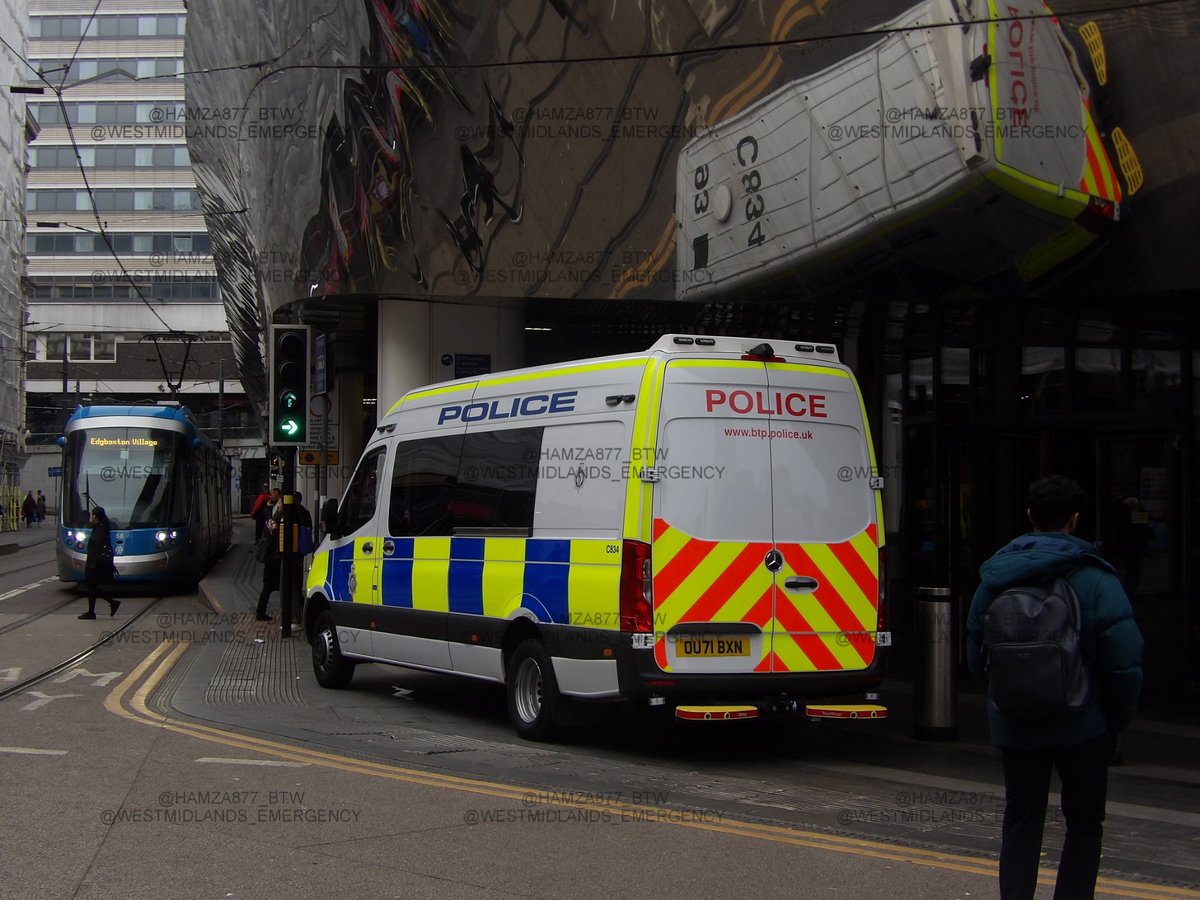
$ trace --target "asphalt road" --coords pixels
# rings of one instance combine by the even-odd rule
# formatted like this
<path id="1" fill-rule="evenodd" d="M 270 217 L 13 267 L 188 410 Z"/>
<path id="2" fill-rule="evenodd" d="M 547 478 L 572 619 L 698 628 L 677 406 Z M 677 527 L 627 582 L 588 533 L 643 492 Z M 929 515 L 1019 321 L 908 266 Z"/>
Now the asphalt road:
<path id="1" fill-rule="evenodd" d="M 335 891 L 398 897 L 603 896 L 635 890 L 663 896 L 942 897 L 995 894 L 995 861 L 1003 799 L 998 761 L 984 738 L 975 698 L 963 698 L 959 741 L 929 743 L 911 737 L 911 694 L 900 680 L 888 686 L 891 719 L 861 723 L 680 725 L 631 710 L 614 708 L 553 746 L 518 741 L 506 721 L 500 689 L 381 666 L 361 666 L 349 691 L 323 691 L 312 678 L 306 644 L 252 620 L 258 568 L 248 553 L 249 531 L 239 522 L 239 542 L 206 579 L 202 595 L 128 597 L 116 618 L 79 622 L 80 602 L 54 580 L 50 545 L 29 534 L 20 552 L 0 558 L 0 639 L 0 687 L 11 687 L 111 634 L 106 645 L 47 679 L 0 701 L 0 826 L 12 837 L 0 859 L 0 897 L 100 897 L 179 896 L 317 896 Z M 1200 727 L 1158 715 L 1140 721 L 1124 742 L 1126 765 L 1113 770 L 1103 885 L 1104 896 L 1200 896 L 1194 845 L 1200 830 Z M 1053 866 L 1063 830 L 1054 811 L 1048 820 L 1046 864 Z"/>

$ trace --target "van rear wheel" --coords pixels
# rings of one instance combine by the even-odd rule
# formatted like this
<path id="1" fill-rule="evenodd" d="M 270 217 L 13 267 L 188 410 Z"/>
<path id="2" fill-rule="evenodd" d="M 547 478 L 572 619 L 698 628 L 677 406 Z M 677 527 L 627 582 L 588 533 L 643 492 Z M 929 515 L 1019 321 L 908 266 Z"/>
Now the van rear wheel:
<path id="1" fill-rule="evenodd" d="M 554 717 L 561 700 L 550 659 L 540 641 L 535 639 L 527 639 L 518 644 L 511 656 L 508 664 L 506 682 L 509 716 L 519 736 L 532 741 L 549 741 L 560 732 Z"/>
<path id="2" fill-rule="evenodd" d="M 326 610 L 320 614 L 316 620 L 312 645 L 312 658 L 314 673 L 317 681 L 322 687 L 332 689 L 343 689 L 349 685 L 354 673 L 355 663 L 345 658 L 341 653 L 332 615 Z"/>

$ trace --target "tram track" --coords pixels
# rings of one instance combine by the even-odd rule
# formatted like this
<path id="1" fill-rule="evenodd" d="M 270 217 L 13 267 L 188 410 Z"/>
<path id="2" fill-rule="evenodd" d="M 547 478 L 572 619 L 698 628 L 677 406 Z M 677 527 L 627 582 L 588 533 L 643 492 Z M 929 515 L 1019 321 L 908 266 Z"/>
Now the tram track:
<path id="1" fill-rule="evenodd" d="M 136 624 L 169 595 L 160 595 L 120 625 L 104 633 L 101 639 L 75 654 L 25 679 L 0 689 L 0 702 L 23 692 L 40 683 L 81 662 L 102 647 L 113 642 Z M 38 618 L 63 607 L 79 598 L 73 597 L 57 607 L 44 611 L 33 618 Z M 12 623 L 5 629 L 0 629 L 0 633 L 29 623 L 33 619 L 26 619 L 16 623 Z"/>
<path id="2" fill-rule="evenodd" d="M 0 570 L 0 577 L 6 577 L 16 575 L 27 570 L 40 569 L 45 569 L 48 563 L 44 560 L 37 560 L 25 564 Z M 4 595 L 0 594 L 0 600 L 4 600 Z M 53 563 L 53 557 L 51 557 L 49 563 Z"/>
<path id="3" fill-rule="evenodd" d="M 39 612 L 36 612 L 23 618 L 18 621 L 9 623 L 0 627 L 0 635 L 7 633 L 30 624 L 50 614 L 61 610 L 69 605 L 78 601 L 79 596 L 72 596 L 50 607 Z"/>

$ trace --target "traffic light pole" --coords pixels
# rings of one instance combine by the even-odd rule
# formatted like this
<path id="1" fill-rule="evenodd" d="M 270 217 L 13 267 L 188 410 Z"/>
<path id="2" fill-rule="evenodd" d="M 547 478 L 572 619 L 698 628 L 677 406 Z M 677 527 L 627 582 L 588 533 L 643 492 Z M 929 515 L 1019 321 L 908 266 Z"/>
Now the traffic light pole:
<path id="1" fill-rule="evenodd" d="M 296 600 L 300 587 L 299 557 L 296 544 L 298 519 L 295 498 L 296 466 L 296 449 L 310 440 L 309 413 L 311 379 L 310 362 L 311 327 L 306 325 L 270 325 L 269 431 L 267 444 L 278 451 L 283 461 L 283 511 L 280 547 L 281 636 L 290 639 Z"/>
<path id="2" fill-rule="evenodd" d="M 285 447 L 279 449 L 283 460 L 283 512 L 280 536 L 280 549 L 281 635 L 284 639 L 292 637 L 293 608 L 294 594 L 299 586 L 297 582 L 296 549 L 294 540 L 297 520 L 295 499 L 296 465 L 296 447 Z"/>

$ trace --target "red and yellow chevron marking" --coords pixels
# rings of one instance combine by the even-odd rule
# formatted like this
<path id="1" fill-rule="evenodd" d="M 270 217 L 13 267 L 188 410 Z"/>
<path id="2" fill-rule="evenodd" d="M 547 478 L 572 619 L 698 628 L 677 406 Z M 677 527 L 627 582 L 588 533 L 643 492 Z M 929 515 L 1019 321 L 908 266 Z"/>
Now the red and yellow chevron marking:
<path id="1" fill-rule="evenodd" d="M 1092 116 L 1089 103 L 1085 99 L 1083 103 L 1083 113 L 1086 138 L 1085 142 L 1086 148 L 1083 173 L 1078 188 L 1088 194 L 1120 203 L 1122 198 L 1121 188 L 1114 168 Z"/>
<path id="2" fill-rule="evenodd" d="M 878 609 L 878 548 L 876 525 L 871 525 L 863 532 L 847 541 L 833 544 L 780 544 L 786 565 L 778 575 L 780 582 L 793 574 L 815 578 L 820 585 L 813 593 L 796 595 L 780 589 L 776 608 L 773 649 L 776 660 L 774 671 L 827 671 L 831 669 L 863 669 L 874 659 Z"/>
<path id="3" fill-rule="evenodd" d="M 763 564 L 772 543 L 710 541 L 693 538 L 660 519 L 654 519 L 653 544 L 656 662 L 665 671 L 670 671 L 665 633 L 680 623 L 749 622 L 759 625 L 772 639 L 764 642 L 760 659 L 748 661 L 755 672 L 793 672 L 864 669 L 874 659 L 878 588 L 878 536 L 875 524 L 850 540 L 834 544 L 812 543 L 779 545 L 786 565 L 775 577 Z M 816 578 L 820 587 L 811 594 L 792 595 L 774 585 L 793 574 Z"/>
<path id="4" fill-rule="evenodd" d="M 663 671 L 669 671 L 665 633 L 680 622 L 745 621 L 750 610 L 765 599 L 769 609 L 773 587 L 773 577 L 761 563 L 772 545 L 765 542 L 720 542 L 695 539 L 655 518 L 652 545 L 654 602 L 655 606 L 656 660 Z"/>

